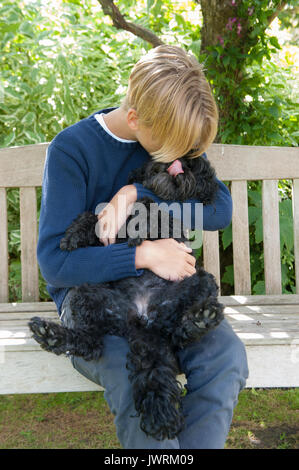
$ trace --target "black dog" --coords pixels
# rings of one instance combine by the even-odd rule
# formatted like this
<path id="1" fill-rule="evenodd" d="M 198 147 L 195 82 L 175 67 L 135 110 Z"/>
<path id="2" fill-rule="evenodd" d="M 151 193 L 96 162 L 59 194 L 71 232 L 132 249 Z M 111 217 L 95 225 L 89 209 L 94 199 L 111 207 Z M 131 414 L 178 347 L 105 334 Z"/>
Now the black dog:
<path id="1" fill-rule="evenodd" d="M 159 440 L 167 438 L 172 439 L 183 429 L 184 419 L 181 407 L 182 388 L 176 377 L 180 372 L 175 352 L 198 340 L 211 329 L 216 327 L 223 319 L 223 305 L 217 301 L 218 289 L 214 276 L 199 266 L 197 260 L 195 274 L 180 281 L 164 280 L 146 268 L 141 276 L 97 284 L 84 284 L 73 289 L 70 305 L 74 327 L 70 328 L 36 317 L 32 318 L 29 325 L 35 339 L 43 349 L 59 354 L 67 354 L 81 356 L 87 360 L 97 359 L 101 357 L 103 348 L 103 336 L 107 334 L 118 335 L 127 338 L 130 349 L 127 359 L 127 367 L 130 372 L 129 378 L 132 384 L 134 398 L 137 415 L 141 417 L 141 430 Z M 206 204 L 212 204 L 218 187 L 214 170 L 206 159 L 202 157 L 192 159 L 185 156 L 170 165 L 151 161 L 131 173 L 128 183 L 139 182 L 151 190 L 160 198 L 171 201 L 184 201 L 195 198 Z M 97 215 L 86 212 L 77 217 L 70 226 L 60 244 L 61 249 L 70 251 L 80 247 L 102 245 L 96 233 L 95 227 L 98 221 Z M 148 217 L 147 224 L 146 237 L 139 236 L 122 238 L 116 237 L 116 243 L 128 242 L 129 246 L 137 246 L 145 239 L 153 240 L 161 238 L 161 215 L 159 211 L 157 222 L 157 236 L 150 237 L 150 221 Z M 169 215 L 169 238 L 174 238 L 179 242 L 188 242 L 187 237 L 182 233 L 177 237 L 174 232 L 175 219 Z M 139 203 L 143 202 L 148 212 L 153 201 L 149 198 L 142 198 Z M 126 221 L 126 227 L 136 216 L 133 212 Z M 183 232 L 184 228 L 180 221 Z"/>

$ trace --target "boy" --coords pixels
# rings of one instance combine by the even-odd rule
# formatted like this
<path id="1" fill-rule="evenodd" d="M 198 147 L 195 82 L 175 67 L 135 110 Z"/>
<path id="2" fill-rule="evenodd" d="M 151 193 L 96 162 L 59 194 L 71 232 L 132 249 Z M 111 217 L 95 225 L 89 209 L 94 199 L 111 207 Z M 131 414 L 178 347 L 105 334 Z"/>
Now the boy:
<path id="1" fill-rule="evenodd" d="M 68 326 L 72 326 L 69 296 L 70 289 L 85 282 L 96 283 L 120 279 L 131 276 L 141 276 L 145 267 L 165 279 L 178 280 L 195 273 L 195 260 L 187 246 L 172 239 L 145 241 L 138 247 L 129 247 L 127 243 L 114 243 L 116 234 L 129 213 L 120 209 L 119 196 L 126 196 L 127 210 L 134 201 L 148 195 L 158 202 L 163 201 L 140 184 L 126 185 L 127 177 L 131 170 L 139 167 L 150 158 L 170 163 L 190 151 L 195 158 L 203 154 L 216 137 L 218 118 L 217 107 L 200 65 L 194 57 L 176 46 L 160 46 L 152 50 L 135 65 L 131 74 L 126 98 L 119 108 L 103 109 L 63 130 L 53 139 L 48 148 L 44 171 L 37 254 L 42 275 L 46 279 L 48 292 L 55 302 L 62 321 Z M 176 439 L 159 442 L 143 433 L 140 429 L 134 406 L 131 387 L 125 365 L 128 346 L 126 339 L 110 335 L 105 336 L 103 357 L 98 361 L 86 361 L 79 357 L 71 357 L 73 366 L 84 376 L 105 388 L 104 395 L 115 418 L 117 436 L 123 448 L 154 448 L 170 449 L 223 448 L 240 390 L 244 387 L 248 373 L 245 348 L 228 323 L 225 319 L 215 330 L 210 332 L 200 341 L 180 352 L 178 356 L 181 369 L 187 379 L 187 393 L 182 401 L 187 426 Z M 83 211 L 94 211 L 99 203 L 110 201 L 110 205 L 98 214 L 103 246 L 80 248 L 72 252 L 65 252 L 59 249 L 60 240 L 71 222 Z M 228 188 L 218 179 L 219 187 L 215 207 L 203 206 L 203 230 L 217 230 L 223 228 L 231 222 L 232 202 Z M 191 220 L 194 229 L 196 200 L 190 200 L 193 209 Z"/>

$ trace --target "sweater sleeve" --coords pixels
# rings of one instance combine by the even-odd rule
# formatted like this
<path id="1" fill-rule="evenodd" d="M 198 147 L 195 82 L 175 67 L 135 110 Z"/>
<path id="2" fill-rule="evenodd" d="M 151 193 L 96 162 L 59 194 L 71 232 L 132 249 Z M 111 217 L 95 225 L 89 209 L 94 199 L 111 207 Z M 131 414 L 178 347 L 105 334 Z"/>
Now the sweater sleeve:
<path id="1" fill-rule="evenodd" d="M 220 229 L 223 229 L 230 224 L 232 217 L 233 204 L 230 192 L 225 183 L 216 178 L 219 187 L 217 193 L 214 204 L 205 205 L 199 204 L 202 201 L 195 199 L 187 199 L 184 203 L 176 201 L 169 201 L 159 198 L 150 190 L 146 188 L 140 183 L 132 183 L 135 185 L 137 192 L 137 201 L 144 197 L 149 197 L 159 204 L 164 202 L 163 207 L 166 203 L 168 207 L 175 202 L 176 204 L 176 209 L 179 208 L 178 213 L 174 212 L 174 217 L 184 217 L 183 206 L 185 203 L 189 203 L 190 211 L 188 219 L 190 220 L 189 228 L 192 230 L 199 229 L 209 231 L 216 231 Z M 207 158 L 206 154 L 202 155 Z M 199 226 L 198 221 L 200 221 L 200 228 Z"/>
<path id="2" fill-rule="evenodd" d="M 60 241 L 69 225 L 78 215 L 86 210 L 86 193 L 88 177 L 88 169 L 84 160 L 80 155 L 71 155 L 67 153 L 58 145 L 52 141 L 48 148 L 45 162 L 42 187 L 42 194 L 39 224 L 39 234 L 37 248 L 37 257 L 42 275 L 47 282 L 55 287 L 72 287 L 86 282 L 91 283 L 105 282 L 133 276 L 138 276 L 143 273 L 143 269 L 136 270 L 135 261 L 136 247 L 129 247 L 127 243 L 112 244 L 105 247 L 83 247 L 70 252 L 60 250 Z"/>

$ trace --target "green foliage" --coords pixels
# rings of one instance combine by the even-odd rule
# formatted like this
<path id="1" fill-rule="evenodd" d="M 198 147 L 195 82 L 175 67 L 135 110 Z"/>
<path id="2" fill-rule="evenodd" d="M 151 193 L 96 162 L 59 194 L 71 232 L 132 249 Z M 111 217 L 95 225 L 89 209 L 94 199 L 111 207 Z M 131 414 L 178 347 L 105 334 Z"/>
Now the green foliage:
<path id="1" fill-rule="evenodd" d="M 90 9 L 90 1 L 83 2 L 78 5 L 71 3 L 63 3 L 61 13 L 49 8 L 43 11 L 38 3 L 30 3 L 21 8 L 9 0 L 5 0 L 0 3 L 1 20 L 0 25 L 0 45 L 2 58 L 0 64 L 3 98 L 0 104 L 0 147 L 29 144 L 49 141 L 65 127 L 85 117 L 97 109 L 117 105 L 124 94 L 123 84 L 127 82 L 129 71 L 142 52 L 142 47 L 132 44 L 129 50 L 124 37 L 122 41 L 117 40 L 110 25 L 104 24 L 102 12 L 93 13 Z"/>
<path id="2" fill-rule="evenodd" d="M 217 45 L 208 47 L 208 53 L 199 55 L 199 59 L 205 62 L 208 77 L 212 84 L 220 112 L 219 140 L 223 143 L 231 143 L 243 145 L 260 145 L 297 146 L 299 142 L 298 126 L 299 106 L 299 91 L 296 85 L 295 65 L 290 61 L 284 67 L 276 58 L 276 54 L 281 47 L 277 37 L 269 35 L 267 31 L 268 19 L 278 4 L 278 0 L 270 2 L 266 1 L 253 2 L 248 0 L 235 2 L 235 8 L 234 17 L 228 19 L 225 34 L 220 37 Z"/>

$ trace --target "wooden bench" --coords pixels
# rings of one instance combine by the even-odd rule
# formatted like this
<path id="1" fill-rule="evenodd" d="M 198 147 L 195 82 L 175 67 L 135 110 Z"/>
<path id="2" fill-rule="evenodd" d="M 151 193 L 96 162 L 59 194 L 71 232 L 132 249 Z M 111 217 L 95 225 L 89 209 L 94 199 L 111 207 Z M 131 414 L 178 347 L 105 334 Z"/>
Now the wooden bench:
<path id="1" fill-rule="evenodd" d="M 220 296 L 220 300 L 225 306 L 225 313 L 235 331 L 246 345 L 250 372 L 247 387 L 299 387 L 299 282 L 296 286 L 296 294 L 282 294 L 280 246 L 278 180 L 291 179 L 293 184 L 294 251 L 296 273 L 299 269 L 299 152 L 298 148 L 259 147 L 213 144 L 208 152 L 208 157 L 215 169 L 219 179 L 232 182 L 231 189 L 234 207 L 232 223 L 235 296 Z M 26 323 L 32 316 L 39 315 L 59 321 L 54 302 L 40 302 L 38 283 L 38 266 L 36 257 L 37 227 L 36 187 L 41 186 L 47 144 L 0 149 L 0 251 L 1 255 L 0 274 L 0 365 L 1 369 L 0 394 L 100 390 L 98 386 L 82 377 L 72 366 L 69 359 L 45 352 L 30 336 Z M 247 184 L 248 180 L 262 180 L 264 267 L 266 295 L 251 295 Z M 20 187 L 20 230 L 21 234 L 22 302 L 8 303 L 8 261 L 6 188 Z M 219 232 L 203 232 L 203 256 L 205 269 L 213 273 L 220 285 Z"/>

